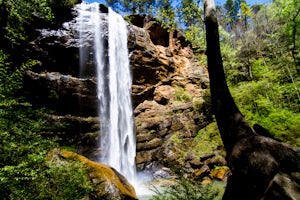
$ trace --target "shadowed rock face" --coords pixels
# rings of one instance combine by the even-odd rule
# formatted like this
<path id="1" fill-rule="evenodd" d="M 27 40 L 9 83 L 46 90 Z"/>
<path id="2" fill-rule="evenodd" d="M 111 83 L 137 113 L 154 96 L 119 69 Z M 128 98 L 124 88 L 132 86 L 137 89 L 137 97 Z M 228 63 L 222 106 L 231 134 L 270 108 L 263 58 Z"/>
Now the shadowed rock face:
<path id="1" fill-rule="evenodd" d="M 48 72 L 38 73 L 30 71 L 27 71 L 25 76 L 24 85 L 26 89 L 26 93 L 30 95 L 34 94 L 37 96 L 31 96 L 31 101 L 35 104 L 39 104 L 46 105 L 47 107 L 56 111 L 56 114 L 62 115 L 67 114 L 78 116 L 97 116 L 97 105 L 98 101 L 96 97 L 97 88 L 95 79 L 81 79 L 68 75 L 64 75 L 58 72 Z"/>
<path id="2" fill-rule="evenodd" d="M 202 97 L 206 95 L 208 80 L 208 75 L 206 67 L 198 63 L 198 55 L 194 54 L 190 45 L 179 32 L 175 31 L 171 39 L 168 31 L 164 29 L 153 19 L 142 15 L 131 20 L 139 25 L 128 24 L 128 42 L 130 62 L 133 77 L 132 94 L 137 142 L 137 165 L 139 169 L 150 169 L 163 165 L 169 167 L 176 166 L 182 168 L 177 162 L 179 158 L 178 149 L 170 139 L 174 134 L 188 145 L 200 130 L 212 121 L 209 111 L 209 106 L 204 106 L 205 102 Z M 94 74 L 95 69 L 91 68 L 85 79 L 79 78 L 78 36 L 74 28 L 74 21 L 64 24 L 62 30 L 47 30 L 34 42 L 35 55 L 41 62 L 40 68 L 27 72 L 25 80 L 25 92 L 35 106 L 45 106 L 55 111 L 55 116 L 49 117 L 49 125 L 56 121 L 69 123 L 68 128 L 57 130 L 67 144 L 74 143 L 79 147 L 83 154 L 91 158 L 96 157 L 98 151 L 95 145 L 99 143 L 98 138 L 97 107 L 98 103 L 96 92 L 96 78 Z M 93 66 L 93 61 L 88 61 L 88 66 Z M 173 43 L 172 48 L 168 48 L 171 41 Z M 88 43 L 86 48 L 91 48 Z M 53 132 L 48 134 L 57 134 Z"/>
<path id="3" fill-rule="evenodd" d="M 229 179 L 227 188 L 223 199 L 239 199 L 243 196 L 243 199 L 287 199 L 298 199 L 300 194 L 300 150 L 267 137 L 256 135 L 251 136 L 240 139 L 235 145 L 232 151 L 228 156 L 228 163 L 232 171 L 232 175 Z"/>

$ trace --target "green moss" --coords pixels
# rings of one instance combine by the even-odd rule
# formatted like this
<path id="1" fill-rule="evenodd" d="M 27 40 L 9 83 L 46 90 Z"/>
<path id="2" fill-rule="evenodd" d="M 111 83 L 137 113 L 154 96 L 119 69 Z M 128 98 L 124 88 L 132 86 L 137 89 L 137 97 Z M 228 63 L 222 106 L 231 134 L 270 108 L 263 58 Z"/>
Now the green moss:
<path id="1" fill-rule="evenodd" d="M 216 170 L 224 169 L 227 170 L 230 168 L 227 166 L 217 166 L 213 169 Z"/>
<path id="2" fill-rule="evenodd" d="M 132 24 L 132 20 L 134 19 L 134 16 L 128 15 L 130 16 L 124 16 L 124 19 L 130 24 Z"/>
<path id="3" fill-rule="evenodd" d="M 198 100 L 193 101 L 193 107 L 195 111 L 201 111 L 204 104 L 204 101 L 202 100 L 196 99 Z"/>
<path id="4" fill-rule="evenodd" d="M 191 150 L 198 157 L 201 155 L 214 152 L 216 150 L 223 150 L 223 145 L 216 122 L 213 122 L 204 128 L 200 130 L 195 138 L 194 138 Z"/>
<path id="5" fill-rule="evenodd" d="M 216 122 L 214 122 L 199 131 L 197 135 L 194 139 L 188 139 L 181 136 L 185 133 L 183 133 L 179 131 L 176 132 L 169 138 L 167 146 L 168 144 L 174 148 L 172 150 L 175 155 L 176 153 L 176 157 L 177 161 L 181 164 L 184 164 L 186 158 L 190 156 L 198 158 L 202 155 L 212 153 L 217 150 L 220 151 L 222 155 L 226 155 L 224 150 L 223 145 Z"/>
<path id="6" fill-rule="evenodd" d="M 185 153 L 185 149 L 183 144 L 184 144 L 182 139 L 179 137 L 180 133 L 181 132 L 175 132 L 170 138 L 168 141 L 169 145 L 170 143 L 172 147 L 173 145 L 173 151 L 176 155 L 177 159 L 178 157 L 177 161 L 182 164 L 183 162 L 184 155 Z"/>
<path id="7" fill-rule="evenodd" d="M 191 99 L 190 93 L 189 95 L 183 88 L 179 87 L 178 87 L 176 88 L 175 89 L 175 97 L 176 101 L 183 102 L 187 102 L 191 101 L 192 97 Z"/>
<path id="8" fill-rule="evenodd" d="M 84 136 L 89 138 L 93 138 L 97 137 L 100 133 L 100 131 L 96 131 L 94 132 L 89 132 L 84 134 Z"/>
<path id="9" fill-rule="evenodd" d="M 54 90 L 50 90 L 48 97 L 50 99 L 55 100 L 59 100 L 59 94 Z"/>
<path id="10" fill-rule="evenodd" d="M 182 141 L 179 136 L 179 132 L 175 132 L 170 138 L 169 141 L 171 141 L 176 145 L 183 143 L 182 142 Z"/>

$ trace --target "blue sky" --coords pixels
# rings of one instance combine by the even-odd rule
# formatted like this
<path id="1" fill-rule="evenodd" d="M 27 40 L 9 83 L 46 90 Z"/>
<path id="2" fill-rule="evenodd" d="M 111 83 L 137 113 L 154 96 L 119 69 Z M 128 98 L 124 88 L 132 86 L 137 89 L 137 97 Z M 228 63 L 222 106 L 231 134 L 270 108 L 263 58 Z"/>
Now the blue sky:
<path id="1" fill-rule="evenodd" d="M 271 2 L 271 0 L 246 0 L 247 4 L 251 6 L 252 5 L 257 4 L 261 4 L 269 2 Z M 215 0 L 215 3 L 221 5 L 222 5 L 227 1 L 225 0 Z"/>
<path id="2" fill-rule="evenodd" d="M 273 0 L 246 0 L 247 4 L 251 6 L 252 5 L 256 4 L 260 4 L 270 2 Z M 223 5 L 226 1 L 227 0 L 215 0 L 215 3 L 219 5 Z M 85 0 L 83 1 L 90 2 L 106 2 L 103 0 Z"/>

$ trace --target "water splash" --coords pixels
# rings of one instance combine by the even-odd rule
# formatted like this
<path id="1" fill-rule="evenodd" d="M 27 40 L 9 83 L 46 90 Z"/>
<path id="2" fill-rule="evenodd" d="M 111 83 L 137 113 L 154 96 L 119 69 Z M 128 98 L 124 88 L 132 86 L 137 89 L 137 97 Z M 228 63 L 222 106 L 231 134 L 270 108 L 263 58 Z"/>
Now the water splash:
<path id="1" fill-rule="evenodd" d="M 132 79 L 129 64 L 127 41 L 127 27 L 126 23 L 122 17 L 110 9 L 107 17 L 100 13 L 98 3 L 88 4 L 83 3 L 77 6 L 79 14 L 78 19 L 79 24 L 80 46 L 80 65 L 84 68 L 80 71 L 84 72 L 86 67 L 86 63 L 89 63 L 90 56 L 92 53 L 97 73 L 97 82 L 98 86 L 97 93 L 99 101 L 99 113 L 101 121 L 100 146 L 101 152 L 100 161 L 111 166 L 121 173 L 131 182 L 135 182 L 136 178 L 136 168 L 135 164 L 136 148 L 135 134 L 133 124 L 133 119 L 131 99 L 131 89 Z"/>

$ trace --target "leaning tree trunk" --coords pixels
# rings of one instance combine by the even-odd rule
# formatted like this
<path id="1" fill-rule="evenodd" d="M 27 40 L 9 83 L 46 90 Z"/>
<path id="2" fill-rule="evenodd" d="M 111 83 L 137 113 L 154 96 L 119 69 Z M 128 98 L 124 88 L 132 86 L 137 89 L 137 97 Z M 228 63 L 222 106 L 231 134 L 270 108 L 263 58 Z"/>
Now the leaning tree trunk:
<path id="1" fill-rule="evenodd" d="M 231 152 L 232 148 L 239 138 L 251 135 L 253 134 L 251 127 L 247 124 L 238 108 L 235 103 L 230 93 L 226 82 L 221 54 L 219 39 L 218 25 L 214 3 L 214 1 L 204 1 L 205 15 L 206 34 L 207 48 L 206 52 L 207 56 L 209 74 L 211 95 L 214 115 L 216 115 L 218 126 L 222 134 L 222 138 L 225 148 L 227 152 Z M 236 131 L 236 129 L 241 129 L 241 131 Z"/>
<path id="2" fill-rule="evenodd" d="M 210 81 L 210 86 L 213 110 L 227 155 L 226 157 L 228 165 L 233 174 L 229 177 L 223 199 L 228 200 L 282 199 L 299 199 L 300 195 L 300 151 L 285 144 L 264 136 L 267 131 L 259 131 L 262 129 L 252 129 L 246 121 L 237 107 L 230 93 L 226 82 L 221 55 L 219 39 L 218 25 L 215 8 L 213 0 L 204 0 L 207 49 L 208 68 Z"/>

